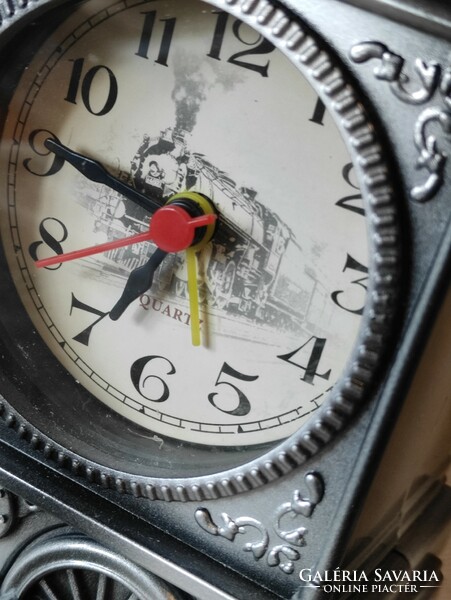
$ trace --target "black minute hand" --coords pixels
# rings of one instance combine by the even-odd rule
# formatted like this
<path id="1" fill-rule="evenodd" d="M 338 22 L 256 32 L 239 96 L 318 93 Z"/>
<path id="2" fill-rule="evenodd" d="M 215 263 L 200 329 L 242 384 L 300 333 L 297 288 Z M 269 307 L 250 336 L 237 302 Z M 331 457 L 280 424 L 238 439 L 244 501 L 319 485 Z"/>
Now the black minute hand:
<path id="1" fill-rule="evenodd" d="M 99 162 L 77 153 L 73 151 L 56 140 L 52 138 L 48 138 L 44 143 L 46 148 L 69 163 L 87 178 L 92 181 L 105 185 L 121 194 L 125 197 L 151 213 L 154 212 L 163 205 L 155 199 L 139 192 L 137 190 L 111 175 Z"/>

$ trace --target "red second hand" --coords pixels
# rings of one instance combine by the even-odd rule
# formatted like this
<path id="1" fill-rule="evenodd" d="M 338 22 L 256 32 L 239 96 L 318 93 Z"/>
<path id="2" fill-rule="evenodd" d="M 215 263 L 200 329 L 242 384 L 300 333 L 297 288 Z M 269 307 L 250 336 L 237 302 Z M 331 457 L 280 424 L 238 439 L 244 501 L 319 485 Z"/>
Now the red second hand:
<path id="1" fill-rule="evenodd" d="M 151 236 L 150 231 L 120 239 L 109 242 L 62 254 L 52 257 L 36 261 L 35 264 L 38 267 L 44 267 L 85 257 L 100 253 L 106 252 L 110 250 L 145 241 L 151 241 Z"/>
<path id="2" fill-rule="evenodd" d="M 149 230 L 143 233 L 105 243 L 39 260 L 34 263 L 38 267 L 45 267 L 89 256 L 145 241 L 155 241 L 158 247 L 168 252 L 177 252 L 189 248 L 194 238 L 195 228 L 212 224 L 217 218 L 215 214 L 208 214 L 194 218 L 190 216 L 188 212 L 179 206 L 164 206 L 155 213 L 150 223 Z"/>

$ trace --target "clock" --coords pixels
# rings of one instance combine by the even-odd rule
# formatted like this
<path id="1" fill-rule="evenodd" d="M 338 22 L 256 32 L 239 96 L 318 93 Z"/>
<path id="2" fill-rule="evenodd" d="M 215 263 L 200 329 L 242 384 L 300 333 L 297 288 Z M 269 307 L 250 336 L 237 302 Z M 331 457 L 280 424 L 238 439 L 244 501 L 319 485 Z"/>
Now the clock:
<path id="1" fill-rule="evenodd" d="M 7 295 L 24 315 L 11 322 L 32 321 L 19 347 L 27 347 L 42 393 L 27 418 L 39 435 L 70 463 L 75 461 L 113 483 L 119 476 L 127 489 L 134 484 L 145 497 L 146 475 L 153 490 L 169 487 L 174 497 L 211 482 L 213 473 L 220 496 L 227 493 L 222 482 L 241 475 L 243 463 L 256 458 L 264 479 L 268 460 L 277 465 L 282 451 L 293 464 L 302 463 L 341 429 L 363 399 L 378 366 L 392 322 L 400 269 L 399 229 L 388 174 L 371 123 L 338 70 L 319 46 L 311 59 L 313 39 L 294 22 L 281 37 L 288 57 L 259 31 L 220 8 L 199 3 L 152 4 L 82 6 L 50 33 L 44 45 L 27 50 L 26 71 L 13 89 L 3 139 L 9 144 L 3 180 L 13 180 L 3 207 L 5 256 L 15 289 Z M 203 210 L 193 193 L 209 201 L 218 218 L 208 238 L 170 252 L 158 233 L 179 238 L 172 219 L 159 227 L 159 216 L 181 201 Z M 190 304 L 187 269 L 190 246 L 199 267 L 194 280 L 199 316 Z M 270 32 L 283 15 L 258 8 L 255 18 Z M 152 276 L 129 295 L 142 268 Z M 53 433 L 38 422 L 54 413 Z M 86 169 L 87 160 L 94 171 L 107 170 L 108 177 L 101 180 Z M 193 317 L 201 321 L 194 332 L 201 344 L 192 344 Z M 152 238 L 135 242 L 151 223 Z M 313 63 L 302 75 L 295 66 L 303 61 Z M 188 475 L 209 478 L 182 483 L 178 479 Z M 317 90 L 325 95 L 333 114 L 327 113 Z M 87 246 L 88 255 L 69 254 Z M 284 451 L 277 442 L 290 439 Z M 124 429 L 128 440 L 118 443 Z"/>
<path id="2" fill-rule="evenodd" d="M 411 23 L 391 24 L 411 52 L 429 51 L 432 59 L 413 63 L 420 88 L 415 88 L 405 59 L 383 40 L 367 37 L 368 24 L 382 37 L 386 19 L 332 0 L 317 3 L 228 0 L 43 2 L 31 7 L 4 7 L 1 75 L 2 137 L 0 164 L 1 264 L 2 416 L 5 446 L 33 470 L 51 473 L 61 484 L 28 483 L 47 495 L 43 508 L 92 538 L 114 549 L 147 570 L 168 580 L 166 569 L 177 569 L 180 589 L 207 598 L 216 573 L 215 594 L 274 594 L 278 597 L 322 592 L 301 584 L 302 565 L 331 558 L 322 541 L 336 512 L 332 547 L 345 537 L 340 532 L 377 459 L 414 370 L 405 357 L 414 351 L 418 358 L 446 286 L 449 259 L 446 155 L 435 129 L 449 133 L 447 44 L 421 31 L 407 44 Z M 5 487 L 38 504 L 24 481 L 11 487 L 11 469 L 5 466 Z M 182 549 L 193 553 L 197 581 L 188 575 Z M 99 525 L 93 525 L 89 497 L 101 504 Z M 126 534 L 119 525 L 126 513 L 135 519 Z M 143 534 L 163 539 L 160 552 Z M 349 19 L 355 19 L 356 33 L 345 32 Z M 337 10 L 338 32 L 327 16 Z M 315 523 L 323 533 L 313 540 Z M 212 574 L 202 573 L 207 560 Z"/>

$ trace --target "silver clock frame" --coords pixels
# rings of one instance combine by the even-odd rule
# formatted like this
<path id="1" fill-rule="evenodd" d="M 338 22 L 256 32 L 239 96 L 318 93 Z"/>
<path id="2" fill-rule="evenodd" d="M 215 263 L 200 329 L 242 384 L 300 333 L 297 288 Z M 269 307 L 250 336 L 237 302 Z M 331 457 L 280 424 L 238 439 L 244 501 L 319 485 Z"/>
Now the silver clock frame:
<path id="1" fill-rule="evenodd" d="M 398 298 L 401 267 L 401 244 L 395 197 L 386 162 L 388 157 L 377 135 L 377 128 L 369 117 L 350 77 L 346 76 L 331 51 L 298 19 L 270 0 L 213 0 L 208 2 L 212 6 L 229 12 L 255 29 L 283 52 L 313 87 L 332 115 L 345 142 L 356 170 L 366 212 L 367 234 L 370 248 L 369 285 L 362 323 L 356 344 L 340 379 L 315 415 L 291 437 L 251 462 L 211 475 L 183 478 L 141 477 L 98 464 L 58 444 L 25 420 L 7 402 L 0 405 L 1 417 L 50 459 L 54 459 L 71 470 L 102 486 L 153 500 L 182 501 L 196 501 L 230 496 L 270 483 L 306 462 L 334 438 L 352 419 L 366 398 L 387 354 Z M 21 12 L 32 12 L 32 7 L 18 7 L 17 13 L 9 19 L 12 24 Z M 43 8 L 50 3 L 41 2 L 36 5 Z M 3 28 L 9 24 L 5 18 Z"/>
<path id="2" fill-rule="evenodd" d="M 276 457 L 278 466 L 271 482 L 254 481 L 250 463 L 235 471 L 238 490 L 227 486 L 230 495 L 220 496 L 211 476 L 202 480 L 202 492 L 195 488 L 195 500 L 171 503 L 173 487 L 152 488 L 152 503 L 141 497 L 141 485 L 131 486 L 129 480 L 105 478 L 98 486 L 99 464 L 80 474 L 61 467 L 56 446 L 39 435 L 29 444 L 30 429 L 13 410 L 4 408 L 5 423 L 0 422 L 0 479 L 3 485 L 116 552 L 201 600 L 330 600 L 331 596 L 315 585 L 301 584 L 299 569 L 313 565 L 319 571 L 348 565 L 344 556 L 357 518 L 404 402 L 412 415 L 404 419 L 412 435 L 423 435 L 417 416 L 425 401 L 421 396 L 409 400 L 413 378 L 427 341 L 449 283 L 451 238 L 449 192 L 449 138 L 446 132 L 446 118 L 424 121 L 430 117 L 449 112 L 449 67 L 451 28 L 451 11 L 440 2 L 415 0 L 286 0 L 274 3 L 305 23 L 309 32 L 316 31 L 343 68 L 348 80 L 356 84 L 383 136 L 381 148 L 394 179 L 394 202 L 402 215 L 405 282 L 398 319 L 393 322 L 398 328 L 389 344 L 393 346 L 390 360 L 380 369 L 365 401 L 350 410 L 356 412 L 341 430 L 325 428 L 331 439 L 316 441 L 315 453 L 297 462 L 286 453 Z M 405 533 L 419 550 L 432 535 L 421 524 L 441 515 L 436 524 L 442 530 L 449 517 L 449 488 L 443 487 L 441 465 L 434 464 L 427 474 L 417 471 L 423 483 L 411 501 L 409 514 L 389 514 L 390 520 L 377 539 L 352 547 L 354 568 L 377 565 L 388 559 L 399 538 Z M 55 3 L 22 5 L 13 1 L 0 4 L 4 41 L 13 37 L 22 17 L 30 20 Z M 386 495 L 395 494 L 400 478 L 396 456 L 388 456 L 391 475 L 383 484 Z M 238 2 L 225 3 L 229 12 L 244 8 L 243 20 L 252 18 L 259 1 Z M 431 177 L 436 186 L 421 203 L 412 198 L 411 190 Z M 376 53 L 356 62 L 356 48 L 376 41 Z M 425 154 L 423 132 L 430 141 L 431 160 L 418 163 Z M 427 397 L 431 410 L 441 410 L 439 397 Z M 428 358 L 441 374 L 450 367 L 437 364 L 437 353 Z M 397 69 L 381 70 L 382 58 L 397 63 Z M 184 487 L 174 489 L 180 500 L 190 499 Z M 421 79 L 422 65 L 430 66 L 432 78 Z M 427 431 L 431 447 L 436 443 L 434 431 Z M 284 38 L 277 38 L 277 46 L 285 46 Z M 294 439 L 278 448 L 289 449 Z M 423 455 L 412 455 L 412 464 Z M 325 102 L 327 93 L 318 89 Z M 437 323 L 443 332 L 443 320 Z"/>

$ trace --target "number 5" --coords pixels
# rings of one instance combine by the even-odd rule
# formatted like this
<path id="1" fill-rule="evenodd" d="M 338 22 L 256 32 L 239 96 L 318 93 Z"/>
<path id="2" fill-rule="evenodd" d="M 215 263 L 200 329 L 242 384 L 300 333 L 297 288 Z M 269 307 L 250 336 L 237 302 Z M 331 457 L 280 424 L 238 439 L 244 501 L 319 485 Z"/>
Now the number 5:
<path id="1" fill-rule="evenodd" d="M 219 392 L 209 393 L 208 398 L 209 402 L 216 408 L 222 412 L 236 416 L 243 416 L 249 413 L 251 408 L 249 400 L 241 390 L 237 388 L 234 384 L 227 381 L 221 381 L 221 375 L 229 376 L 242 381 L 255 381 L 260 376 L 253 376 L 245 375 L 235 370 L 226 363 L 224 363 L 216 381 L 215 386 L 223 385 L 231 387 L 238 397 L 238 406 L 232 410 L 227 410 L 222 408 L 216 404 L 215 399 Z"/>

